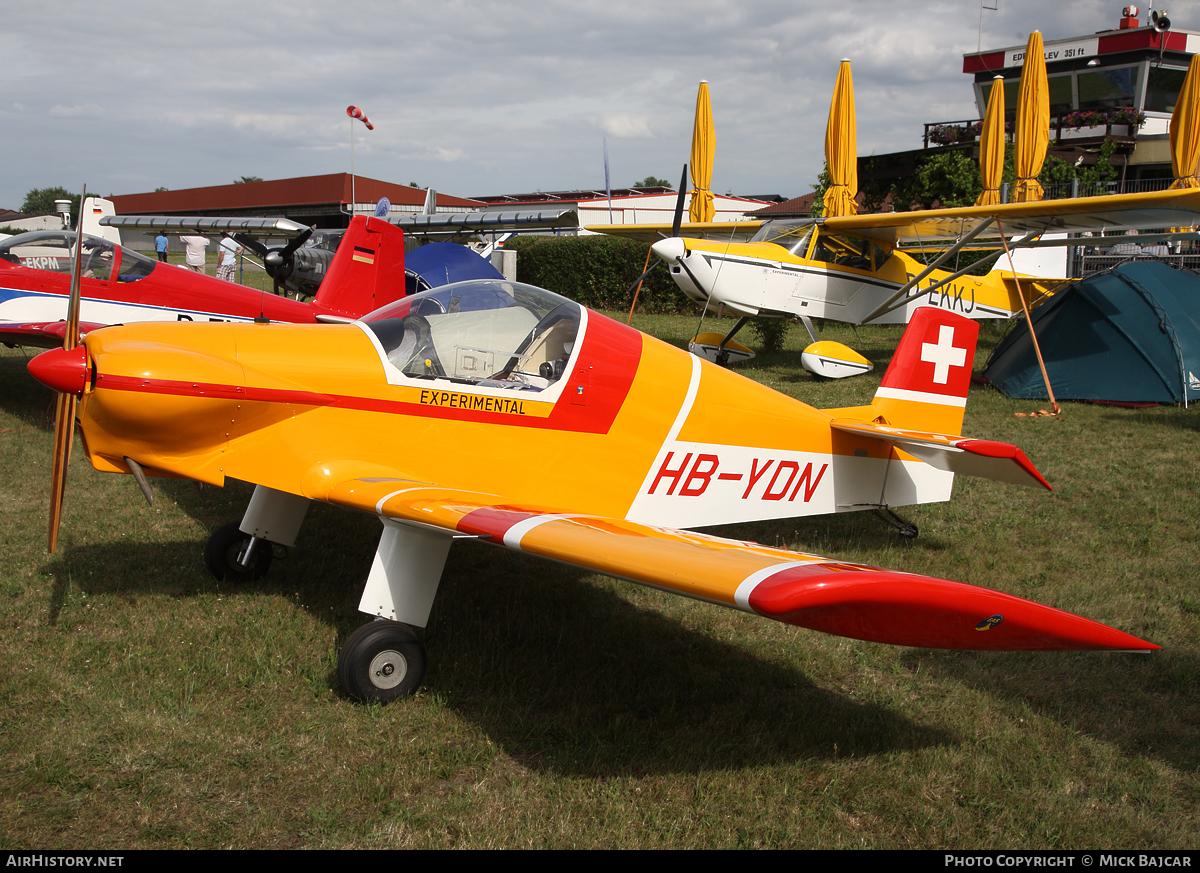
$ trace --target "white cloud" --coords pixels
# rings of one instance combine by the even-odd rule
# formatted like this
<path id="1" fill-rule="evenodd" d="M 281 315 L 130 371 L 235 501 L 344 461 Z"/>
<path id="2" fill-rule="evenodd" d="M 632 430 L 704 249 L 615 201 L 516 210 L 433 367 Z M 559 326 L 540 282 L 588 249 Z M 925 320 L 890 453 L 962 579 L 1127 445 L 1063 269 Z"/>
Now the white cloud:
<path id="1" fill-rule="evenodd" d="M 447 149 L 438 147 L 433 150 L 432 159 L 441 162 L 456 162 L 466 159 L 467 155 L 466 152 L 459 148 Z"/>
<path id="2" fill-rule="evenodd" d="M 650 128 L 648 118 L 643 115 L 637 115 L 630 113 L 616 113 L 603 116 L 599 119 L 600 128 L 607 134 L 616 137 L 627 137 L 634 138 L 654 136 Z"/>
<path id="3" fill-rule="evenodd" d="M 51 107 L 48 114 L 53 117 L 70 118 L 96 118 L 104 116 L 104 110 L 100 105 L 92 103 L 69 106 L 57 105 Z"/>
<path id="4" fill-rule="evenodd" d="M 823 130 L 838 59 L 849 55 L 853 63 L 861 153 L 918 147 L 923 123 L 968 117 L 973 111 L 970 77 L 961 73 L 963 53 L 975 50 L 979 36 L 979 4 L 944 0 L 864 0 L 834 5 L 780 0 L 691 0 L 686 9 L 636 0 L 550 0 L 525 6 L 491 0 L 359 0 L 336 9 L 316 0 L 259 2 L 254 17 L 271 28 L 228 26 L 228 15 L 196 15 L 192 8 L 143 0 L 124 0 L 117 15 L 96 16 L 87 0 L 6 8 L 0 47 L 8 61 L 0 87 L 0 104 L 14 107 L 4 131 L 7 173 L 0 182 L 0 206 L 16 206 L 33 186 L 62 185 L 122 193 L 164 185 L 173 189 L 220 183 L 247 173 L 272 178 L 350 170 L 346 105 L 361 105 L 377 128 L 355 141 L 356 172 L 396 182 L 418 177 L 450 195 L 594 186 L 603 182 L 601 137 L 608 136 L 614 184 L 627 184 L 648 174 L 675 178 L 688 155 L 697 83 L 709 79 L 717 138 L 714 187 L 744 192 L 803 193 L 822 166 Z M 1041 0 L 1003 0 L 1000 11 L 983 13 L 983 47 L 1022 44 L 1032 26 L 1052 40 L 1115 26 L 1120 7 L 1104 0 L 1049 4 Z M 1180 27 L 1200 29 L 1199 0 L 1172 0 L 1171 19 Z M 87 123 L 87 154 L 76 147 L 81 122 Z"/>

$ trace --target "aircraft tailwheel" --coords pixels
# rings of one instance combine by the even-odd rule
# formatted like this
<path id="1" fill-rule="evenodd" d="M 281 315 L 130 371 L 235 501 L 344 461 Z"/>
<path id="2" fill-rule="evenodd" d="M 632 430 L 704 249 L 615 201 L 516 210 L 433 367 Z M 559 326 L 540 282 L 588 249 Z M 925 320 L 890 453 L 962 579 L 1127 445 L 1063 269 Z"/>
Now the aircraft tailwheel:
<path id="1" fill-rule="evenodd" d="M 410 626 L 394 621 L 376 621 L 361 626 L 348 637 L 339 654 L 337 674 L 342 688 L 349 697 L 360 702 L 375 701 L 385 703 L 413 694 L 420 685 L 424 676 L 426 660 L 423 646 Z"/>
<path id="2" fill-rule="evenodd" d="M 239 522 L 230 522 L 211 535 L 205 547 L 204 556 L 205 564 L 218 581 L 243 582 L 257 580 L 266 575 L 272 563 L 273 547 L 269 541 L 257 540 L 248 566 L 242 566 L 242 558 L 252 539 L 251 535 L 240 531 Z"/>

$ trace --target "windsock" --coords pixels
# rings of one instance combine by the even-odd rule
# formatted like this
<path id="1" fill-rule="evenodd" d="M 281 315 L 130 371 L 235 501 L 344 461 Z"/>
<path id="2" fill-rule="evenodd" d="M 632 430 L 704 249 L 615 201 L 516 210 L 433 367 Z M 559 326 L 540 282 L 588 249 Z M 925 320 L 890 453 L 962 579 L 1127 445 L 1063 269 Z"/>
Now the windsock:
<path id="1" fill-rule="evenodd" d="M 346 113 L 349 116 L 360 120 L 364 123 L 368 130 L 374 130 L 373 126 L 363 111 L 354 105 L 352 105 L 347 107 Z"/>

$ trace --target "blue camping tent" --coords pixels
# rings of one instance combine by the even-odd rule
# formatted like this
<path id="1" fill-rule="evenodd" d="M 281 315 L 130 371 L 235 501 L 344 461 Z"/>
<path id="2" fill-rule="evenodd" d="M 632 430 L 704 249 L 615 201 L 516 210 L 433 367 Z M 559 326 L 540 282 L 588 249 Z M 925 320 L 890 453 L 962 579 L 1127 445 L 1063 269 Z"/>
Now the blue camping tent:
<path id="1" fill-rule="evenodd" d="M 1200 397 L 1200 360 L 1200 277 L 1153 262 L 1134 262 L 1079 282 L 1033 310 L 1034 327 L 1056 398 L 1124 402 L 1188 403 Z M 992 353 L 983 375 L 1005 395 L 1014 398 L 1046 399 L 1046 393 L 1026 323 L 1022 319 Z"/>

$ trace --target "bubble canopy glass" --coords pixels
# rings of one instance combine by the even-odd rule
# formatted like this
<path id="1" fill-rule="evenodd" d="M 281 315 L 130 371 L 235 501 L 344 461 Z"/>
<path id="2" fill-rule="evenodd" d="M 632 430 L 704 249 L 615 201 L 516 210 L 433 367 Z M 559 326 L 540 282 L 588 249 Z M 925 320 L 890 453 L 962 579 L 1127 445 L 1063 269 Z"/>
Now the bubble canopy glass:
<path id="1" fill-rule="evenodd" d="M 405 298 L 366 315 L 360 322 L 374 334 L 389 363 L 408 378 L 424 380 L 445 379 L 455 383 L 510 390 L 541 391 L 556 383 L 565 371 L 577 342 L 581 321 L 580 305 L 536 286 L 496 279 L 457 282 Z"/>

